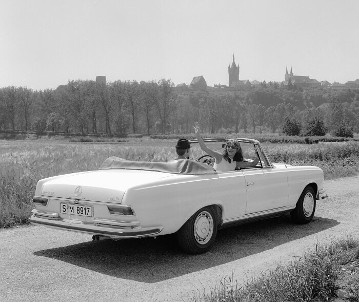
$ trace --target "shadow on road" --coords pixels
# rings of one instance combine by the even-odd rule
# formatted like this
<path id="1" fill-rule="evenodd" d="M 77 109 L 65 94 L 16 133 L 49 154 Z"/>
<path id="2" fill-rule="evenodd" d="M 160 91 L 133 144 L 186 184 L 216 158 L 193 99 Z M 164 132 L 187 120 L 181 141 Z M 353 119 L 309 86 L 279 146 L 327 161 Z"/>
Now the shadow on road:
<path id="1" fill-rule="evenodd" d="M 233 261 L 274 248 L 282 244 L 314 234 L 333 227 L 340 223 L 335 220 L 326 218 L 316 217 L 310 224 L 302 225 L 291 224 L 289 217 L 282 217 L 265 220 L 221 230 L 218 234 L 215 245 L 208 253 L 196 256 L 184 254 L 178 249 L 173 236 L 161 236 L 156 239 L 151 238 L 119 240 L 120 241 L 106 240 L 95 242 L 86 242 L 79 244 L 57 248 L 38 251 L 33 254 L 37 256 L 49 257 L 97 272 L 119 278 L 148 283 L 154 283 L 181 276 L 190 273 L 210 268 Z"/>

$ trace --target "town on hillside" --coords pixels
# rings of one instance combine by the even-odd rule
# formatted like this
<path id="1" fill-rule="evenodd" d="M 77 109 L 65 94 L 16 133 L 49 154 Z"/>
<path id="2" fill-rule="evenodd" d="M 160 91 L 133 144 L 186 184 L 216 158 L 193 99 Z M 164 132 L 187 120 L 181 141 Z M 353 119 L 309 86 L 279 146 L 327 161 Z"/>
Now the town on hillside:
<path id="1" fill-rule="evenodd" d="M 359 78 L 353 81 L 349 81 L 343 84 L 336 82 L 331 83 L 327 81 L 319 81 L 315 79 L 311 79 L 309 76 L 297 75 L 293 74 L 293 68 L 291 67 L 289 73 L 286 66 L 284 80 L 280 84 L 288 86 L 292 85 L 301 88 L 309 88 L 328 87 L 336 89 L 359 89 Z M 228 85 L 216 84 L 215 83 L 214 88 L 218 88 L 234 90 L 240 90 L 241 88 L 254 86 L 261 85 L 261 82 L 255 80 L 251 81 L 247 80 L 240 80 L 240 68 L 238 63 L 236 65 L 234 53 L 233 55 L 232 63 L 228 67 Z M 191 82 L 190 87 L 196 89 L 203 89 L 207 88 L 207 84 L 205 79 L 203 75 L 199 76 L 195 76 Z M 186 87 L 186 84 L 180 84 L 176 87 Z"/>

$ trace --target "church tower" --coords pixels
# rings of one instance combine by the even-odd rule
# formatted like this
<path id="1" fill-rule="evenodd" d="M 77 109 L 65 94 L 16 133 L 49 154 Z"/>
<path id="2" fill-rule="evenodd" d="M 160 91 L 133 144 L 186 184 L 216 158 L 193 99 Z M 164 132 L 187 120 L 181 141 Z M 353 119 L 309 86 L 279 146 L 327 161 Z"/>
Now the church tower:
<path id="1" fill-rule="evenodd" d="M 286 66 L 285 80 L 286 84 L 289 80 L 289 75 L 287 67 Z"/>
<path id="2" fill-rule="evenodd" d="M 228 66 L 229 82 L 229 87 L 234 87 L 239 84 L 239 63 L 237 66 L 235 63 L 234 53 L 233 55 L 233 59 L 232 64 Z"/>
<path id="3" fill-rule="evenodd" d="M 288 71 L 287 66 L 286 69 L 285 78 L 285 82 L 286 82 L 288 83 L 290 79 L 291 81 L 293 77 L 294 75 L 293 76 L 292 66 L 289 74 Z"/>

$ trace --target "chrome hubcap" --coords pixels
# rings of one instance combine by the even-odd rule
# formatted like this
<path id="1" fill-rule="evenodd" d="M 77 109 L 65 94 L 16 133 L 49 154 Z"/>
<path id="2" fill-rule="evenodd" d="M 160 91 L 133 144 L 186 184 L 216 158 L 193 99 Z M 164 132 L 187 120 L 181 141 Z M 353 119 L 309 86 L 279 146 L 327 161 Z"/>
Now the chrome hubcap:
<path id="1" fill-rule="evenodd" d="M 312 215 L 314 208 L 314 197 L 312 193 L 311 192 L 307 192 L 304 198 L 303 203 L 303 212 L 306 217 L 310 217 Z"/>
<path id="2" fill-rule="evenodd" d="M 209 242 L 212 237 L 213 231 L 213 219 L 209 212 L 205 211 L 204 211 L 200 213 L 199 214 L 196 219 L 194 225 L 194 234 L 196 241 L 200 244 L 205 244 Z"/>

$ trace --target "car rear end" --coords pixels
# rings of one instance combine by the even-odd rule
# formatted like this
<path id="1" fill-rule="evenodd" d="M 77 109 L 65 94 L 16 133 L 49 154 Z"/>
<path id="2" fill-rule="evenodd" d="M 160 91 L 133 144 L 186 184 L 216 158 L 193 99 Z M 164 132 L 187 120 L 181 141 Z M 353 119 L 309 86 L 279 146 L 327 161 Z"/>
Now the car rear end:
<path id="1" fill-rule="evenodd" d="M 84 232 L 89 234 L 105 236 L 113 238 L 129 238 L 151 236 L 155 236 L 159 234 L 162 229 L 161 225 L 142 226 L 140 221 L 137 219 L 135 211 L 128 205 L 122 203 L 127 190 L 135 184 L 148 183 L 156 178 L 167 177 L 164 173 L 143 172 L 139 173 L 135 171 L 125 171 L 111 170 L 109 171 L 95 171 L 65 175 L 42 180 L 38 182 L 35 195 L 33 201 L 35 208 L 32 212 L 30 222 L 50 227 L 73 231 Z"/>

